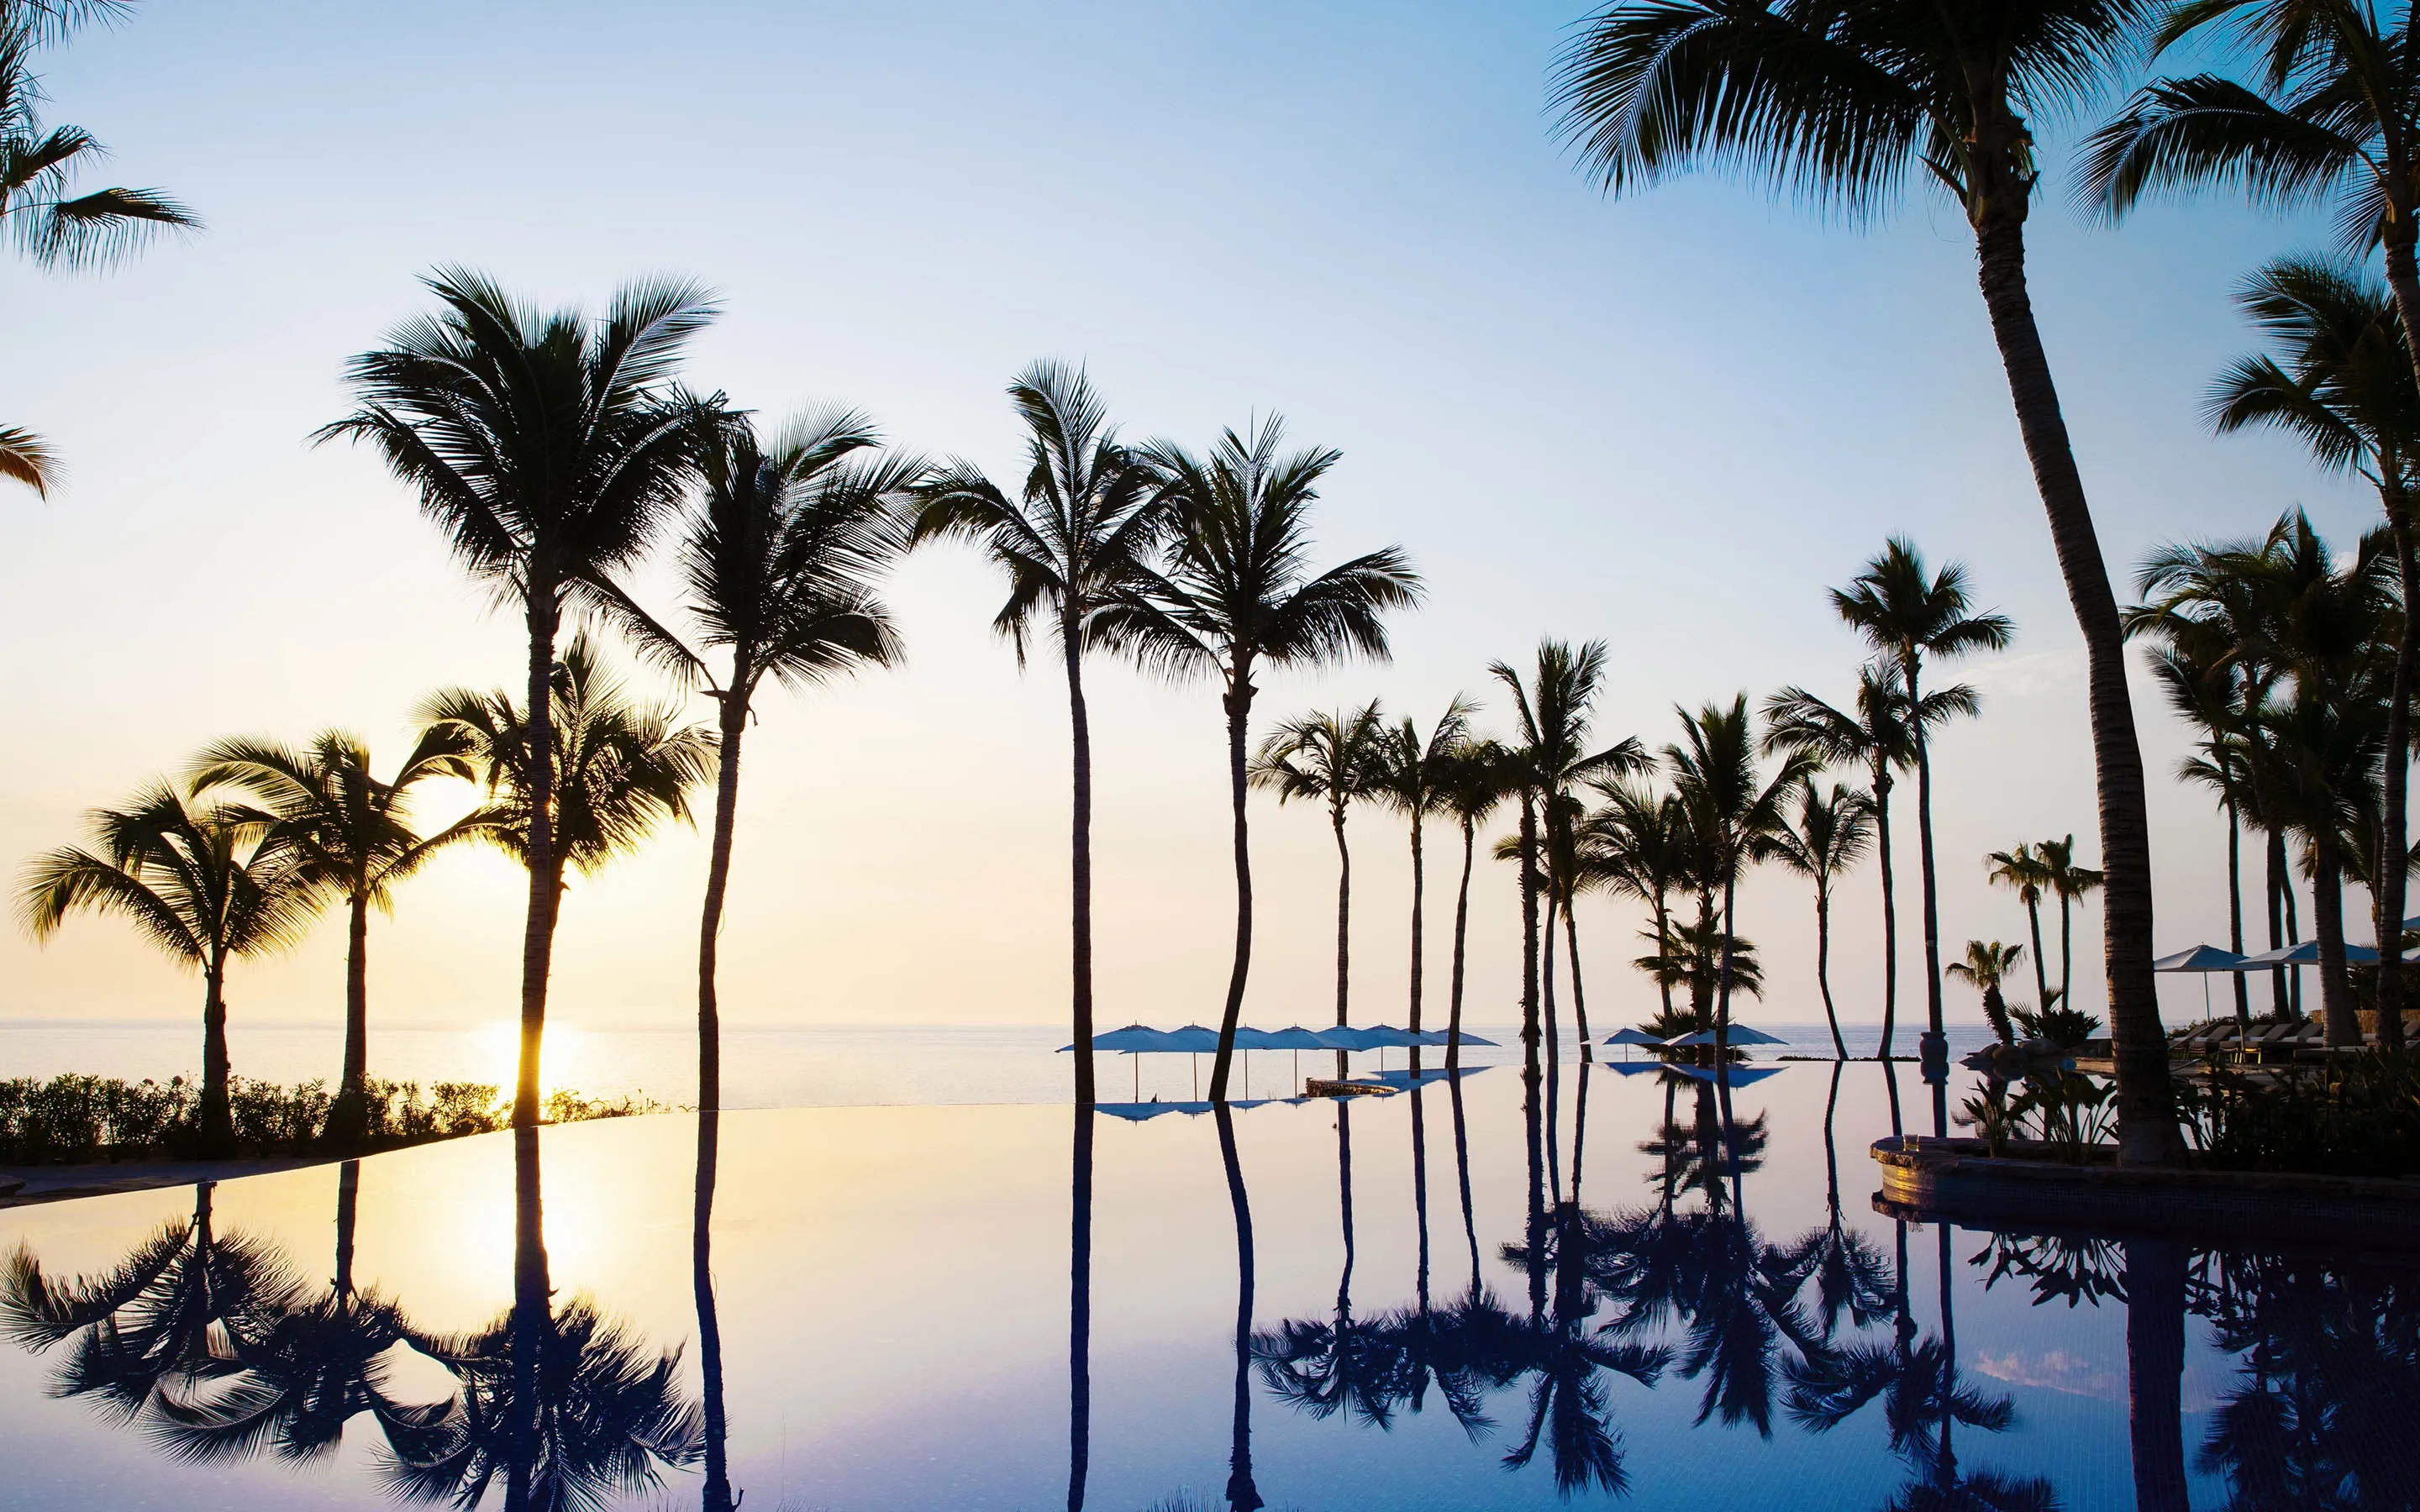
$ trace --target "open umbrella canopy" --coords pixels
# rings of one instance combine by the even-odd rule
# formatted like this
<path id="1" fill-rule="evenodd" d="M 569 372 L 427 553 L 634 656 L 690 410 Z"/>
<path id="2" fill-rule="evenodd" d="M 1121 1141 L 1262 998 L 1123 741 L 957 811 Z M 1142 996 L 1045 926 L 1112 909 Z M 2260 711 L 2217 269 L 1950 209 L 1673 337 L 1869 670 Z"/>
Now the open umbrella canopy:
<path id="1" fill-rule="evenodd" d="M 1376 1029 L 1340 1026 L 1316 1031 L 1315 1036 L 1319 1048 L 1354 1052 L 1370 1050 L 1402 1043 L 1400 1040 L 1387 1037 Z"/>
<path id="2" fill-rule="evenodd" d="M 2228 972 L 2242 970 L 2247 958 L 2227 950 L 2204 944 L 2154 961 L 2152 970 L 2162 972 Z"/>
<path id="3" fill-rule="evenodd" d="M 1728 1041 L 1732 1046 L 1775 1045 L 1787 1043 L 1786 1041 L 1744 1025 L 1734 1025 L 1728 1030 Z M 1717 1042 L 1717 1031 L 1708 1028 L 1660 1042 L 1666 1048 L 1676 1048 L 1712 1045 Z"/>
<path id="4" fill-rule="evenodd" d="M 1092 1045 L 1094 1050 L 1134 1054 L 1182 1048 L 1166 1043 L 1169 1037 L 1167 1032 L 1134 1024 L 1120 1028 L 1096 1034 L 1093 1037 Z M 1060 1054 L 1072 1052 L 1074 1045 L 1060 1046 Z"/>
<path id="5" fill-rule="evenodd" d="M 1659 1047 L 1665 1042 L 1637 1028 L 1626 1026 L 1605 1038 L 1600 1042 L 1606 1045 Z"/>
<path id="6" fill-rule="evenodd" d="M 1314 1050 L 1334 1048 L 1320 1037 L 1320 1032 L 1295 1026 L 1278 1030 L 1255 1031 L 1263 1036 L 1262 1042 L 1252 1047 L 1278 1050 Z"/>
<path id="7" fill-rule="evenodd" d="M 1284 1048 L 1272 1042 L 1273 1032 L 1241 1025 L 1236 1027 L 1233 1043 L 1236 1049 L 1243 1050 Z"/>
<path id="8" fill-rule="evenodd" d="M 1419 1032 L 1417 1042 L 1423 1047 L 1449 1047 L 1452 1039 L 1450 1032 L 1446 1030 L 1428 1030 Z M 1497 1042 L 1465 1029 L 1459 1036 L 1461 1043 L 1466 1046 L 1496 1047 Z"/>
<path id="9" fill-rule="evenodd" d="M 1166 1042 L 1158 1048 L 1176 1053 L 1214 1053 L 1218 1047 L 1218 1033 L 1198 1025 L 1187 1025 L 1174 1030 L 1166 1031 Z"/>
<path id="10" fill-rule="evenodd" d="M 2308 940 L 2297 944 L 2243 957 L 2239 966 L 2231 969 L 2256 970 L 2283 965 L 2316 964 L 2319 958 L 2318 941 Z M 2350 964 L 2375 964 L 2379 958 L 2375 949 L 2348 943 L 2345 948 L 2345 959 Z"/>

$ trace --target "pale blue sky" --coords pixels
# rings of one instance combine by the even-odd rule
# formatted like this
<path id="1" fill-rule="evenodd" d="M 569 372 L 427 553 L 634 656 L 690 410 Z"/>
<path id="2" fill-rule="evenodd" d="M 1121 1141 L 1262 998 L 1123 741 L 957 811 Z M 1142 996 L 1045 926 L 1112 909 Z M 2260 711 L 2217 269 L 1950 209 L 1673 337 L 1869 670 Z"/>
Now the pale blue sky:
<path id="1" fill-rule="evenodd" d="M 2071 829 L 2096 854 L 2077 644 L 1973 281 L 1971 244 L 1955 208 L 1919 197 L 1878 230 L 1849 229 L 1712 177 L 1607 204 L 1548 139 L 1544 74 L 1574 4 L 832 5 L 154 4 L 51 61 L 54 113 L 111 143 L 113 180 L 170 187 L 210 223 L 108 278 L 59 278 L 0 263 L 8 340 L 0 416 L 52 437 L 72 471 L 53 501 L 0 494 L 0 615 L 17 656 L 0 856 L 24 857 L 215 735 L 351 724 L 398 752 L 407 709 L 433 685 L 514 679 L 516 642 L 369 455 L 304 442 L 347 408 L 338 365 L 425 302 L 412 278 L 440 261 L 479 266 L 536 300 L 600 304 L 618 279 L 669 270 L 710 282 L 728 305 L 688 376 L 769 414 L 824 398 L 865 406 L 906 445 L 1015 467 L 1005 378 L 1037 355 L 1084 360 L 1130 432 L 1196 440 L 1274 408 L 1301 440 L 1342 447 L 1322 528 L 1335 555 L 1400 541 L 1430 579 L 1431 607 L 1400 624 L 1396 664 L 1275 682 L 1264 714 L 1377 694 L 1422 717 L 1547 633 L 1612 642 L 1604 732 L 1672 739 L 1671 706 L 1793 682 L 1842 695 L 1859 652 L 1823 599 L 1892 531 L 1971 563 L 1978 592 L 2022 627 L 2012 654 L 1976 671 L 1987 716 L 1938 748 L 1944 942 L 2023 935 L 2022 912 L 1980 885 L 1982 851 Z M 1064 694 L 984 634 L 1000 590 L 970 556 L 933 554 L 895 583 L 911 668 L 826 695 L 771 698 L 751 739 L 725 1011 L 753 1021 L 1046 1021 L 1063 1011 Z M 2153 210 L 2120 231 L 2087 227 L 2055 196 L 2034 219 L 2034 293 L 2109 559 L 2122 574 L 2156 540 L 2255 530 L 2296 501 L 2341 537 L 2375 507 L 2274 440 L 2210 440 L 2195 411 L 2209 376 L 2247 344 L 2227 295 L 2244 270 L 2320 233 L 2218 204 Z M 1097 672 L 1105 1014 L 1181 1021 L 1210 1014 L 1223 985 L 1229 903 L 1218 712 L 1208 688 L 1156 688 L 1108 664 Z M 703 846 L 684 833 L 571 899 L 557 998 L 567 1022 L 669 1021 L 685 1007 Z M 374 933 L 374 1009 L 419 1021 L 501 1015 L 515 993 L 517 882 L 500 859 L 446 860 Z M 1315 1020 L 1329 996 L 1333 855 L 1316 816 L 1257 801 L 1264 914 L 1250 1016 Z M 0 935 L 0 1015 L 190 1014 L 195 992 L 109 921 L 78 920 L 47 950 Z M 2222 835 L 2203 798 L 2161 779 L 2153 800 L 2163 947 L 2224 937 Z M 1406 871 L 1397 821 L 1357 819 L 1357 1018 L 1400 1017 Z M 1742 927 L 1767 949 L 1768 1019 L 1814 1019 L 1810 902 L 1777 874 L 1746 889 Z M 336 928 L 291 957 L 238 975 L 238 1014 L 332 1021 L 342 992 Z M 1473 1012 L 1500 1022 L 1515 988 L 1512 888 L 1481 862 Z M 1608 1024 L 1644 1006 L 1629 909 L 1590 903 L 1592 999 Z M 1851 885 L 1834 962 L 1848 1017 L 1879 1016 L 1869 874 Z M 2182 738 L 2145 700 L 2146 752 L 2164 774 Z"/>

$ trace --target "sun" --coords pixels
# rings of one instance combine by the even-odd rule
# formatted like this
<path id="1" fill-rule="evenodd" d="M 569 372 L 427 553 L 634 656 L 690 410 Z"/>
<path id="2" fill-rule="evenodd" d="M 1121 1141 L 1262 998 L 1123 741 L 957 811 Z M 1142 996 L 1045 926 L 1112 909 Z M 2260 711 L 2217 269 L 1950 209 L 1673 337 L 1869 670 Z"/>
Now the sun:
<path id="1" fill-rule="evenodd" d="M 550 1024 L 545 1030 L 539 1060 L 539 1088 L 541 1099 L 562 1088 L 581 1089 L 583 1073 L 594 1070 L 596 1039 L 589 1031 L 571 1026 Z M 472 1045 L 479 1080 L 492 1082 L 508 1101 L 518 1077 L 520 1028 L 517 1019 L 491 1020 L 472 1032 Z"/>

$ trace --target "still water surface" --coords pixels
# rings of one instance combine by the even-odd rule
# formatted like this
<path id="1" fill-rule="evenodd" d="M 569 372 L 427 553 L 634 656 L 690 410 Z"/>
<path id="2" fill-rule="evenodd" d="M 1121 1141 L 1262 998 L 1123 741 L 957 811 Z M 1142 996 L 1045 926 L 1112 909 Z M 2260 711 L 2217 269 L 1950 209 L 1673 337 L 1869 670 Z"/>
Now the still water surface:
<path id="1" fill-rule="evenodd" d="M 0 1253 L 17 1249 L 0 1370 L 0 1505 L 54 1508 L 297 1508 L 428 1504 L 669 1506 L 788 1508 L 1516 1507 L 2412 1507 L 2420 1492 L 2411 1450 L 2420 1402 L 2420 1310 L 2409 1271 L 2327 1253 L 2260 1255 L 2084 1236 L 2055 1242 L 1882 1218 L 1866 1146 L 1892 1127 L 1885 1067 L 1798 1065 L 1731 1090 L 1730 1135 L 1714 1088 L 1652 1071 L 1566 1062 L 1534 1103 L 1513 1065 L 1391 1097 L 1130 1119 L 1045 1104 L 799 1109 L 648 1118 L 476 1139 L 218 1185 L 0 1211 Z M 702 1135 L 712 1133 L 710 1254 L 697 1246 Z M 1922 1091 L 1901 1069 L 1897 1095 L 1916 1119 Z"/>

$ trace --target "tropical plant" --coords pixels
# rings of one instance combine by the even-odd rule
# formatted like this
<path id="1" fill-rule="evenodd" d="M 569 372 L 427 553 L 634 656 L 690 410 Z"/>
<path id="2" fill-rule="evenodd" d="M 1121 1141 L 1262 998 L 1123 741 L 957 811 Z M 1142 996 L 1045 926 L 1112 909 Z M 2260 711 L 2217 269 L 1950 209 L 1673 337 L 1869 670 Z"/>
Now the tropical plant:
<path id="1" fill-rule="evenodd" d="M 1658 794 L 1631 780 L 1598 775 L 1589 783 L 1605 801 L 1581 822 L 1577 863 L 1603 887 L 1648 904 L 1652 925 L 1642 934 L 1653 944 L 1655 960 L 1671 952 L 1670 895 L 1691 887 L 1690 856 L 1678 800 L 1669 794 Z M 1671 980 L 1655 972 L 1664 1017 L 1672 1017 Z"/>
<path id="2" fill-rule="evenodd" d="M 1874 816 L 1883 924 L 1884 1018 L 1877 1059 L 1889 1061 L 1895 1035 L 1898 972 L 1896 907 L 1890 825 L 1890 796 L 1898 773 L 1913 765 L 1915 750 L 1908 703 L 1894 672 L 1869 662 L 1861 668 L 1853 710 L 1838 709 L 1796 686 L 1783 688 L 1767 699 L 1762 711 L 1768 728 L 1764 739 L 1767 751 L 1797 751 L 1812 757 L 1824 767 L 1863 767 L 1867 772 Z M 1964 709 L 1973 691 L 1955 687 L 1927 695 L 1927 717 L 1945 719 Z"/>
<path id="3" fill-rule="evenodd" d="M 320 897 L 322 885 L 289 837 L 265 810 L 204 800 L 161 780 L 141 789 L 126 809 L 94 809 L 86 817 L 95 848 L 64 847 L 37 857 L 27 869 L 19 898 L 23 917 L 37 940 L 47 940 L 78 909 L 122 917 L 179 964 L 200 971 L 204 980 L 203 1088 L 197 1110 L 197 1135 L 203 1153 L 228 1154 L 234 1145 L 225 981 L 233 961 L 275 952 L 298 942 Z"/>
<path id="4" fill-rule="evenodd" d="M 1512 779 L 1508 753 L 1492 740 L 1467 740 L 1449 749 L 1439 786 L 1445 808 L 1459 825 L 1463 842 L 1463 862 L 1457 889 L 1449 1011 L 1447 1067 L 1450 1073 L 1459 1069 L 1462 1012 L 1465 990 L 1469 887 L 1473 869 L 1476 825 L 1517 790 Z"/>
<path id="5" fill-rule="evenodd" d="M 1813 882 L 1818 927 L 1817 979 L 1838 1059 L 1847 1058 L 1828 979 L 1829 915 L 1833 885 L 1870 851 L 1874 836 L 1871 799 L 1865 794 L 1836 782 L 1825 795 L 1807 778 L 1795 795 L 1795 810 L 1773 837 L 1773 856 L 1787 868 Z"/>
<path id="6" fill-rule="evenodd" d="M 876 595 L 876 583 L 907 547 L 899 502 L 926 469 L 913 457 L 876 455 L 880 439 L 869 420 L 855 411 L 808 414 L 766 443 L 740 416 L 725 419 L 705 458 L 701 489 L 685 520 L 678 560 L 685 607 L 704 646 L 728 656 L 722 667 L 707 673 L 719 709 L 715 812 L 699 942 L 699 1107 L 721 1106 L 717 951 L 732 861 L 743 737 L 766 680 L 797 689 L 897 662 L 903 653 L 889 609 Z M 686 648 L 644 625 L 638 627 L 641 644 L 677 667 L 696 665 Z"/>
<path id="7" fill-rule="evenodd" d="M 712 416 L 673 390 L 673 373 L 687 343 L 716 313 L 703 290 L 683 282 L 653 281 L 624 286 L 599 323 L 570 307 L 544 314 L 517 301 L 481 273 L 442 268 L 424 281 L 442 309 L 391 331 L 386 347 L 352 358 L 346 374 L 361 408 L 318 432 L 316 439 L 368 441 L 442 532 L 464 568 L 521 611 L 527 645 L 524 700 L 531 749 L 551 754 L 555 744 L 549 696 L 565 610 L 585 607 L 644 622 L 616 579 L 644 554 L 690 482 Z M 540 1116 L 538 1075 L 557 893 L 548 879 L 560 874 L 551 785 L 556 761 L 524 760 L 534 787 L 522 810 L 531 880 L 523 933 L 520 1050 L 514 1110 L 516 1126 L 534 1127 Z"/>
<path id="8" fill-rule="evenodd" d="M 2031 938 L 2032 958 L 2037 980 L 2037 1002 L 2046 1005 L 2052 1001 L 2041 942 L 2040 905 L 2051 882 L 2043 858 L 2032 844 L 2021 842 L 2009 850 L 1991 852 L 1986 857 L 1987 882 L 2014 890 L 2026 910 Z"/>
<path id="9" fill-rule="evenodd" d="M 481 834 L 498 819 L 484 808 L 425 838 L 412 827 L 410 811 L 411 790 L 435 778 L 475 779 L 464 733 L 449 727 L 425 730 L 391 780 L 373 777 L 367 743 L 345 731 L 326 730 L 301 750 L 264 739 L 240 738 L 215 743 L 196 758 L 191 782 L 196 796 L 225 786 L 241 791 L 275 818 L 277 832 L 318 887 L 344 904 L 348 912 L 345 1037 L 339 1089 L 329 1130 L 340 1141 L 357 1142 L 366 1134 L 368 911 L 393 912 L 394 889 L 440 850 Z"/>
<path id="10" fill-rule="evenodd" d="M 1025 369 L 1010 384 L 1007 394 L 1027 430 L 1028 472 L 1014 499 L 968 461 L 952 461 L 919 485 L 911 545 L 938 539 L 975 542 L 1009 581 L 1009 596 L 992 621 L 995 631 L 1009 640 L 1021 668 L 1039 620 L 1057 642 L 1067 684 L 1071 724 L 1071 1002 L 1077 1102 L 1094 1103 L 1092 895 L 1092 742 L 1082 672 L 1086 652 L 1126 645 L 1128 591 L 1139 585 L 1164 532 L 1167 514 L 1149 458 L 1121 443 L 1086 373 L 1045 360 Z"/>
<path id="11" fill-rule="evenodd" d="M 1714 1028 L 1718 1057 L 1728 1053 L 1730 1000 L 1735 975 L 1736 887 L 1747 868 L 1778 853 L 1778 838 L 1787 826 L 1786 797 L 1812 780 L 1814 759 L 1794 750 L 1782 755 L 1770 778 L 1757 771 L 1757 743 L 1745 692 L 1728 707 L 1711 702 L 1694 714 L 1682 708 L 1683 743 L 1665 747 L 1664 757 L 1675 795 L 1706 851 L 1696 872 L 1704 886 L 1719 894 L 1723 938 L 1722 958 L 1715 988 Z"/>
<path id="12" fill-rule="evenodd" d="M 1408 1030 L 1420 1033 L 1423 986 L 1424 818 L 1450 807 L 1455 753 L 1467 743 L 1468 720 L 1477 706 L 1457 693 L 1423 737 L 1417 724 L 1407 717 L 1383 732 L 1377 743 L 1373 786 L 1374 795 L 1409 820 L 1412 887 L 1410 934 Z"/>
<path id="13" fill-rule="evenodd" d="M 2360 476 L 2376 489 L 2394 541 L 2401 602 L 2383 739 L 2386 750 L 2402 750 L 2410 745 L 2413 668 L 2420 652 L 2420 623 L 2408 609 L 2420 594 L 2420 561 L 2416 563 L 2408 496 L 2415 466 L 2420 466 L 2420 388 L 2392 295 L 2358 270 L 2318 259 L 2285 259 L 2266 266 L 2245 282 L 2238 301 L 2272 343 L 2273 350 L 2238 361 L 2214 384 L 2206 411 L 2222 435 L 2257 425 L 2283 430 L 2300 440 L 2323 469 Z M 2401 920 L 2406 915 L 2408 775 L 2406 762 L 2382 762 L 2380 823 L 2373 866 L 2381 1043 L 2399 1046 L 2402 1040 Z"/>
<path id="14" fill-rule="evenodd" d="M 1181 676 L 1214 669 L 1221 682 L 1227 733 L 1237 904 L 1235 948 L 1209 1095 L 1224 1101 L 1249 966 L 1252 937 L 1252 900 L 1247 807 L 1249 772 L 1246 743 L 1259 670 L 1323 666 L 1357 653 L 1380 660 L 1389 654 L 1383 615 L 1418 602 L 1419 581 L 1400 548 L 1388 547 L 1314 574 L 1309 563 L 1311 513 L 1320 481 L 1341 455 L 1331 448 L 1281 454 L 1282 422 L 1275 415 L 1243 434 L 1228 429 L 1205 459 L 1164 441 L 1150 451 L 1173 534 L 1169 560 L 1157 570 L 1145 572 L 1108 616 L 1141 660 Z M 1416 933 L 1413 1026 L 1419 1018 L 1418 937 Z"/>
<path id="15" fill-rule="evenodd" d="M 647 708 L 636 703 L 606 668 L 595 642 L 583 631 L 567 643 L 547 701 L 551 770 L 533 773 L 530 753 L 541 741 L 526 710 L 503 690 L 481 694 L 462 687 L 439 691 L 422 704 L 418 717 L 432 727 L 458 733 L 464 756 L 488 792 L 496 819 L 479 834 L 532 871 L 552 900 L 543 918 L 552 929 L 569 871 L 590 876 L 633 850 L 665 819 L 690 823 L 690 794 L 714 770 L 716 738 L 707 727 L 678 724 L 675 707 Z M 543 854 L 528 839 L 542 829 L 551 839 Z M 545 825 L 533 821 L 541 805 L 548 810 Z"/>
<path id="16" fill-rule="evenodd" d="M 2132 54 L 2150 0 L 1613 0 L 1577 29 L 1558 58 L 1551 100 L 1582 162 L 1614 194 L 1644 188 L 1698 165 L 1740 169 L 1864 220 L 1889 208 L 1910 180 L 1943 188 L 1960 206 L 1975 237 L 1979 284 L 2068 594 L 2084 639 L 2103 849 L 2112 874 L 2105 923 L 2124 1126 L 2122 1159 L 2158 1165 L 2180 1155 L 2152 973 L 2150 861 L 2143 766 L 2129 694 L 2119 616 L 2027 289 L 2024 233 L 2040 177 L 2027 116 L 2078 106 Z"/>
<path id="17" fill-rule="evenodd" d="M 2103 887 L 2106 876 L 2100 871 L 2077 865 L 2074 860 L 2075 839 L 2072 833 L 2059 840 L 2037 841 L 2035 849 L 2042 863 L 2046 882 L 2059 903 L 2061 980 L 2056 990 L 2061 1001 L 2071 1001 L 2071 909 L 2080 899 Z"/>
<path id="18" fill-rule="evenodd" d="M 1303 716 L 1280 725 L 1263 742 L 1249 766 L 1248 780 L 1277 793 L 1280 803 L 1298 799 L 1325 806 L 1340 858 L 1336 960 L 1336 1025 L 1348 1024 L 1351 856 L 1345 830 L 1351 804 L 1375 796 L 1379 749 L 1386 729 L 1380 704 L 1374 700 L 1359 708 Z M 1343 1052 L 1339 1052 L 1339 1074 L 1342 1074 Z"/>
<path id="19" fill-rule="evenodd" d="M 1973 613 L 1963 564 L 1952 562 L 1936 573 L 1929 571 L 1916 547 L 1904 537 L 1893 537 L 1847 587 L 1831 592 L 1838 615 L 1864 637 L 1878 656 L 1897 667 L 1910 707 L 1922 708 L 1921 674 L 1925 659 L 1947 660 L 1978 651 L 2004 649 L 2013 635 L 2012 622 L 1995 612 Z M 1938 1084 L 1947 1076 L 1937 910 L 1937 883 L 1931 819 L 1931 774 L 1926 719 L 1916 718 L 1911 726 L 1916 756 L 1922 926 L 1925 950 L 1928 1027 L 1924 1060 L 1926 1080 Z"/>
<path id="20" fill-rule="evenodd" d="M 1977 987 L 1981 996 L 1983 1012 L 2000 1044 L 2014 1044 L 2014 1031 L 2002 989 L 2007 976 L 2017 968 L 2018 960 L 2024 952 L 2024 946 L 1976 940 L 1968 941 L 1963 960 L 1947 964 L 1947 975 L 1962 980 Z"/>

